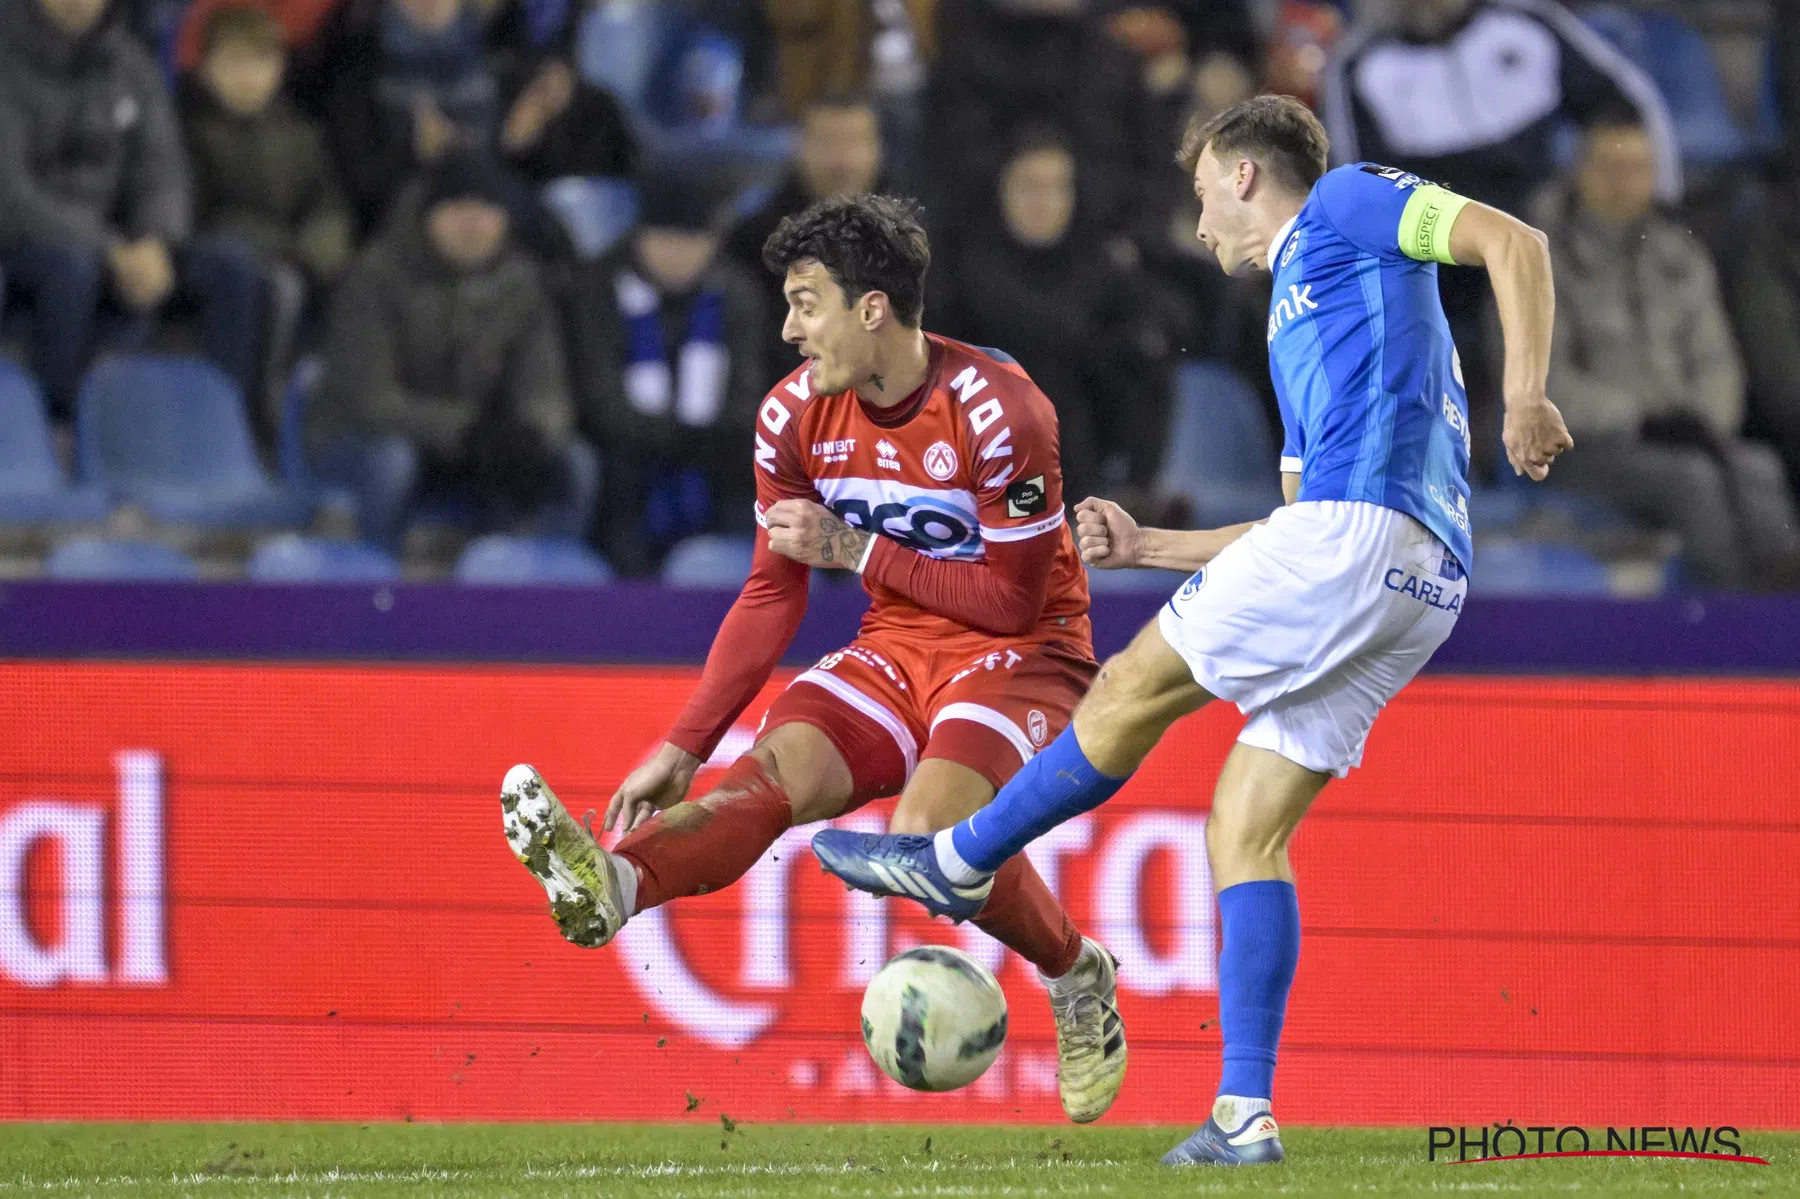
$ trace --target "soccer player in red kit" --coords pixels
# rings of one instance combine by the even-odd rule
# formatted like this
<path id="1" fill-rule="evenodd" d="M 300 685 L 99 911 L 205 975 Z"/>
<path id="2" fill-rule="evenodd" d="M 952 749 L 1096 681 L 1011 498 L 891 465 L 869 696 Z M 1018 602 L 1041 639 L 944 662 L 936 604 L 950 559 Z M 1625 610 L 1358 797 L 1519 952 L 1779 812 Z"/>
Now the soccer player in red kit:
<path id="1" fill-rule="evenodd" d="M 1098 669 L 1092 652 L 1085 572 L 1063 517 L 1056 416 L 1050 402 L 1011 358 L 921 331 L 928 243 L 912 202 L 876 195 L 824 201 L 783 222 L 764 247 L 765 264 L 784 276 L 785 336 L 807 360 L 764 399 L 753 440 L 759 534 L 751 573 L 711 647 L 700 685 L 663 745 L 617 789 L 603 823 L 626 833 L 610 853 L 599 847 L 529 765 L 510 770 L 501 793 L 505 828 L 514 852 L 546 888 L 562 935 L 581 946 L 604 946 L 634 912 L 732 884 L 792 825 L 834 818 L 881 796 L 901 795 L 889 827 L 896 832 L 935 832 L 976 811 L 1066 723 Z M 1047 985 L 1058 1031 L 1061 1100 L 1071 1120 L 1093 1121 L 1113 1103 L 1123 1079 L 1126 1051 L 1111 954 L 1080 933 L 1028 860 L 1019 855 L 1002 868 L 975 924 L 1037 966 Z M 705 796 L 686 798 L 692 779 L 784 654 L 807 606 L 809 568 L 857 571 L 873 601 L 854 642 L 799 675 L 768 711 L 756 742 Z"/>

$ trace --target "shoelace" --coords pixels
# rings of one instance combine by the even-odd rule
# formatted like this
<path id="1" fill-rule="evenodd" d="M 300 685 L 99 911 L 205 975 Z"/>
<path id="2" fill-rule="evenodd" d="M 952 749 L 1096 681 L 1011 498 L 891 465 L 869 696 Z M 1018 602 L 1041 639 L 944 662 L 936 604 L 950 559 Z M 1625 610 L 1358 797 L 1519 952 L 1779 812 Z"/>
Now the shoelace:
<path id="1" fill-rule="evenodd" d="M 1064 1002 L 1053 999 L 1052 1003 L 1064 1041 L 1071 1050 L 1086 1053 L 1100 1048 L 1106 1006 L 1098 996 L 1080 992 Z"/>

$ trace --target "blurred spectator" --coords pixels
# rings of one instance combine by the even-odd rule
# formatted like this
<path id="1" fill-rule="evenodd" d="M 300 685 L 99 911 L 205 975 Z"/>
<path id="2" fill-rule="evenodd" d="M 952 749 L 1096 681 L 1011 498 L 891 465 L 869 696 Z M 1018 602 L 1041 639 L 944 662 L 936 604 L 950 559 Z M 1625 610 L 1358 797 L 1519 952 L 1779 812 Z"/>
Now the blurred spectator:
<path id="1" fill-rule="evenodd" d="M 1749 381 L 1749 424 L 1778 448 L 1790 479 L 1800 479 L 1800 177 L 1775 181 L 1772 200 L 1750 219 L 1740 218 L 1732 243 L 1739 249 L 1753 246 L 1754 252 L 1733 252 L 1721 259 L 1728 304 L 1737 330 Z"/>
<path id="2" fill-rule="evenodd" d="M 1104 492 L 1142 513 L 1159 469 L 1168 426 L 1170 340 L 1152 305 L 1146 278 L 1117 265 L 1084 228 L 1078 201 L 1078 163 L 1060 134 L 1038 129 L 1022 134 L 1000 177 L 994 212 L 981 236 L 970 240 L 954 268 L 968 337 L 1015 356 L 1056 406 L 1061 430 L 1061 451 L 1067 493 L 1076 499 Z M 1108 485 L 1103 466 L 1109 456 L 1123 459 L 1122 491 Z"/>
<path id="3" fill-rule="evenodd" d="M 1784 136 L 1783 163 L 1785 175 L 1800 180 L 1800 6 L 1792 3 L 1771 4 L 1773 20 L 1771 53 L 1777 106 Z"/>
<path id="4" fill-rule="evenodd" d="M 929 91 L 927 124 L 932 133 L 934 172 L 946 194 L 929 197 L 944 209 L 940 216 L 958 224 L 981 218 L 988 206 L 987 195 L 1015 138 L 1028 126 L 1048 124 L 1066 131 L 1079 169 L 1084 211 L 1097 228 L 1111 232 L 1128 227 L 1135 218 L 1147 165 L 1165 163 L 1173 150 L 1143 118 L 1148 104 L 1138 57 L 1115 38 L 1084 0 L 941 0 L 938 22 L 938 55 Z"/>
<path id="5" fill-rule="evenodd" d="M 478 503 L 484 525 L 506 525 L 535 515 L 541 532 L 574 536 L 583 532 L 591 517 L 598 473 L 592 448 L 576 439 L 557 319 L 537 261 L 510 243 L 506 184 L 498 164 L 479 154 L 459 151 L 432 172 L 419 204 L 362 252 L 338 288 L 330 318 L 324 377 L 308 412 L 307 441 L 320 477 L 358 493 L 366 540 L 397 548 L 414 499 L 431 493 L 456 492 Z"/>
<path id="6" fill-rule="evenodd" d="M 859 92 L 870 96 L 878 110 L 895 176 L 910 184 L 917 176 L 916 150 L 923 123 L 922 101 L 933 49 L 937 0 L 764 0 L 763 6 L 775 38 L 779 87 L 788 115 L 799 117 L 820 101 Z"/>
<path id="7" fill-rule="evenodd" d="M 1622 114 L 1589 127 L 1572 188 L 1556 185 L 1539 198 L 1531 214 L 1550 236 L 1559 299 L 1550 386 L 1576 439 L 1577 451 L 1558 463 L 1552 483 L 1588 494 L 1679 532 L 1696 580 L 1715 587 L 1790 582 L 1800 533 L 1781 462 L 1774 451 L 1740 437 L 1744 406 L 1741 365 L 1705 249 L 1687 229 L 1655 212 L 1656 152 L 1649 132 Z"/>
<path id="8" fill-rule="evenodd" d="M 0 8 L 0 169 L 0 261 L 12 292 L 30 302 L 33 365 L 59 414 L 68 413 L 103 311 L 120 317 L 128 339 L 140 340 L 150 332 L 153 316 L 171 300 L 200 309 L 204 347 L 242 386 L 254 386 L 262 309 L 261 277 L 249 250 L 223 238 L 189 243 L 190 202 L 179 128 L 158 67 L 130 36 L 106 20 L 106 0 L 14 0 Z"/>
<path id="9" fill-rule="evenodd" d="M 480 11 L 460 0 L 351 0 L 324 34 L 314 75 L 323 81 L 323 117 L 329 122 L 336 156 L 364 231 L 377 228 L 400 186 L 421 168 L 434 162 L 451 149 L 492 145 L 501 120 L 499 83 L 487 63 Z"/>
<path id="10" fill-rule="evenodd" d="M 216 9 L 205 30 L 199 73 L 183 81 L 180 102 L 194 184 L 194 217 L 200 231 L 234 234 L 268 259 L 301 267 L 313 283 L 330 283 L 347 264 L 351 248 L 351 223 L 346 202 L 337 182 L 320 132 L 279 94 L 286 58 L 279 28 L 262 9 L 242 4 Z"/>
<path id="11" fill-rule="evenodd" d="M 1323 110 L 1336 162 L 1372 161 L 1403 167 L 1476 199 L 1516 213 L 1540 181 L 1556 174 L 1555 137 L 1560 123 L 1630 107 L 1653 138 L 1657 196 L 1668 203 L 1681 199 L 1680 163 L 1669 112 L 1651 80 L 1555 0 L 1399 0 L 1397 29 L 1355 29 L 1339 46 L 1328 69 Z"/>
<path id="12" fill-rule="evenodd" d="M 763 275 L 762 247 L 784 216 L 799 213 L 815 201 L 851 194 L 885 190 L 882 148 L 875 109 L 858 98 L 825 97 L 808 103 L 804 111 L 798 156 L 773 195 L 760 211 L 736 225 L 726 244 L 727 252 L 755 279 Z M 785 318 L 785 305 L 765 304 L 764 309 L 768 319 L 764 342 L 771 350 L 781 344 L 780 330 Z"/>
<path id="13" fill-rule="evenodd" d="M 1360 27 L 1340 42 L 1328 66 L 1321 113 L 1331 137 L 1334 162 L 1374 161 L 1404 168 L 1476 199 L 1516 214 L 1540 182 L 1556 175 L 1556 138 L 1569 121 L 1584 122 L 1601 111 L 1634 108 L 1653 141 L 1657 195 L 1667 203 L 1681 199 L 1681 165 L 1668 111 L 1651 80 L 1555 0 L 1397 0 L 1395 27 Z M 1497 343 L 1489 290 L 1481 272 L 1452 270 L 1439 275 L 1444 304 L 1463 363 L 1470 403 L 1476 474 L 1489 477 L 1496 465 L 1501 410 L 1494 361 Z"/>
<path id="14" fill-rule="evenodd" d="M 267 12 L 281 31 L 283 44 L 290 48 L 303 46 L 315 36 L 343 0 L 256 0 L 256 6 Z M 204 48 L 204 32 L 214 13 L 224 8 L 240 6 L 244 0 L 192 0 L 183 12 L 176 44 L 176 65 L 183 73 L 195 70 L 199 66 Z"/>
<path id="15" fill-rule="evenodd" d="M 287 365 L 307 300 L 335 279 L 347 264 L 352 247 L 352 223 L 346 200 L 336 180 L 322 134 L 279 93 L 287 60 L 280 27 L 262 8 L 241 4 L 213 9 L 203 34 L 203 55 L 197 74 L 182 79 L 179 100 L 194 188 L 194 220 L 201 233 L 238 237 L 259 255 L 269 277 L 272 300 L 267 351 L 269 392 Z"/>
<path id="16" fill-rule="evenodd" d="M 498 128 L 498 149 L 517 173 L 539 185 L 570 177 L 630 177 L 636 166 L 637 148 L 624 107 L 609 92 L 580 78 L 573 67 L 573 23 L 565 19 L 556 29 L 535 29 L 530 19 L 532 7 L 521 0 L 501 0 L 487 25 L 488 62 L 497 80 L 503 115 Z"/>
<path id="17" fill-rule="evenodd" d="M 774 286 L 719 252 L 718 207 L 699 180 L 663 172 L 642 181 L 640 227 L 625 249 L 584 269 L 577 291 L 574 351 L 586 426 L 608 451 L 602 545 L 616 569 L 633 576 L 650 572 L 679 537 L 713 530 L 750 531 L 753 527 L 752 428 L 759 402 L 774 380 L 769 376 L 764 294 Z"/>

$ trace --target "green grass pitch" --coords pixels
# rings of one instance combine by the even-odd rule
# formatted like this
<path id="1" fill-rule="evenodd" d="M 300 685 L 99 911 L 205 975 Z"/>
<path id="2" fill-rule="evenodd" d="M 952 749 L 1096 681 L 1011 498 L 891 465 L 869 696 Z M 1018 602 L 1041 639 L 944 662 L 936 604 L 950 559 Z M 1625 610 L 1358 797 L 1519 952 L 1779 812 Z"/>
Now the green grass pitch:
<path id="1" fill-rule="evenodd" d="M 1674 1194 L 1800 1195 L 1800 1134 L 1745 1134 L 1745 1152 L 1770 1159 L 1770 1167 L 1707 1162 L 1595 1159 L 1467 1165 L 1427 1164 L 1422 1130 L 1297 1128 L 1283 1131 L 1291 1159 L 1282 1166 L 1249 1170 L 1167 1170 L 1156 1158 L 1187 1129 L 1136 1128 L 748 1125 L 725 1119 L 706 1125 L 0 1124 L 0 1195 L 232 1196 L 655 1196 L 659 1199 L 844 1196 L 1167 1196 L 1262 1194 L 1312 1195 L 1466 1193 L 1613 1195 Z"/>

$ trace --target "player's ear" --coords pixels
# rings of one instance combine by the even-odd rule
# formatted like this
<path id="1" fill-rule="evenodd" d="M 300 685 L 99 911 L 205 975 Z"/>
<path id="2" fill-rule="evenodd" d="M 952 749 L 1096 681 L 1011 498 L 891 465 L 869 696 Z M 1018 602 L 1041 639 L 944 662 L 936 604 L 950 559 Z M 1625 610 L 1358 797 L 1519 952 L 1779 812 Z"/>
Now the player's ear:
<path id="1" fill-rule="evenodd" d="M 1260 170 L 1254 160 L 1241 158 L 1237 165 L 1233 182 L 1237 196 L 1240 200 L 1248 198 L 1250 192 L 1259 180 Z"/>
<path id="2" fill-rule="evenodd" d="M 859 303 L 858 318 L 868 332 L 880 330 L 892 315 L 891 302 L 886 294 L 878 290 L 872 290 L 865 293 Z"/>

